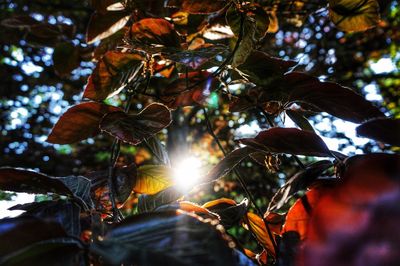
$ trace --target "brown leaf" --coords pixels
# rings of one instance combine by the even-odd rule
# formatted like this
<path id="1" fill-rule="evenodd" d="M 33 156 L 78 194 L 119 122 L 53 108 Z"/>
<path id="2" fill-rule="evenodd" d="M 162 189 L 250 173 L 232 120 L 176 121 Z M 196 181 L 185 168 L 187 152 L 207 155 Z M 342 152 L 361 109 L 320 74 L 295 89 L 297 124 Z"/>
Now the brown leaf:
<path id="1" fill-rule="evenodd" d="M 146 18 L 137 22 L 132 25 L 130 33 L 130 37 L 141 43 L 149 45 L 162 45 L 166 47 L 171 47 L 180 48 L 180 42 L 179 37 L 175 30 L 174 31 L 173 25 L 164 19 L 158 18 Z"/>
<path id="2" fill-rule="evenodd" d="M 143 141 L 144 139 L 148 138 L 157 133 L 169 125 L 172 120 L 170 111 L 165 105 L 158 103 L 153 103 L 146 107 L 138 115 L 129 115 L 123 112 L 115 112 L 105 115 L 100 124 L 100 128 L 109 134 L 123 141 L 136 145 Z"/>
<path id="3" fill-rule="evenodd" d="M 320 137 L 314 133 L 293 128 L 283 128 L 275 127 L 261 132 L 254 138 L 250 138 L 240 139 L 239 142 L 259 150 L 263 150 L 267 152 L 282 153 L 294 154 L 310 156 L 329 157 L 333 156 L 326 145 Z"/>
<path id="4" fill-rule="evenodd" d="M 109 12 L 104 13 L 94 12 L 91 17 L 87 28 L 86 37 L 86 43 L 90 44 L 108 37 L 115 33 L 124 27 L 128 20 L 129 20 L 130 14 L 124 11 L 115 11 Z"/>
<path id="5" fill-rule="evenodd" d="M 89 77 L 83 96 L 85 98 L 97 101 L 102 101 L 118 93 L 135 77 L 142 66 L 142 57 L 136 54 L 131 54 L 112 51 L 108 51 L 100 60 L 97 64 L 93 72 Z"/>
<path id="6" fill-rule="evenodd" d="M 100 122 L 103 116 L 108 113 L 122 111 L 122 109 L 112 106 L 95 102 L 86 102 L 74 106 L 70 108 L 62 115 L 54 126 L 50 134 L 47 139 L 47 142 L 61 144 L 69 144 L 83 140 L 87 138 L 96 136 L 100 132 L 99 127 Z"/>
<path id="7" fill-rule="evenodd" d="M 368 121 L 357 127 L 357 134 L 361 136 L 369 138 L 386 143 L 392 145 L 396 146 L 400 146 L 400 119 L 381 118 L 375 119 Z"/>
<path id="8" fill-rule="evenodd" d="M 60 77 L 64 77 L 69 75 L 71 71 L 80 66 L 80 53 L 79 48 L 71 43 L 67 42 L 62 42 L 56 45 L 52 58 L 53 57 L 54 68 L 56 72 Z"/>

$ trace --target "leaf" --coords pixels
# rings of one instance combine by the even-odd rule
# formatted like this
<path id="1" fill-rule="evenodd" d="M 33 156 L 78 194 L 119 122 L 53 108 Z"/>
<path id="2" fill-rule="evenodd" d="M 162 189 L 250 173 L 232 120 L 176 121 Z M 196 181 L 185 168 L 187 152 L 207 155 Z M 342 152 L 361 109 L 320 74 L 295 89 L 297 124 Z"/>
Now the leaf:
<path id="1" fill-rule="evenodd" d="M 170 161 L 168 153 L 165 147 L 161 142 L 156 136 L 144 140 L 146 145 L 157 159 L 157 160 L 165 165 L 170 166 Z"/>
<path id="2" fill-rule="evenodd" d="M 252 82 L 259 85 L 267 85 L 278 76 L 281 76 L 285 73 L 291 68 L 297 64 L 297 62 L 292 60 L 283 60 L 279 58 L 273 57 L 261 51 L 254 50 L 247 58 L 245 62 L 238 67 L 239 70 L 248 76 L 248 79 Z"/>
<path id="3" fill-rule="evenodd" d="M 45 221 L 32 217 L 19 217 L 15 218 L 7 218 L 0 220 L 0 265 L 53 265 L 57 262 L 61 265 L 69 265 L 77 260 L 77 256 L 83 248 L 82 243 L 77 238 L 68 237 L 60 225 L 54 222 Z M 64 259 L 60 263 L 60 256 Z"/>
<path id="4" fill-rule="evenodd" d="M 276 192 L 269 203 L 267 210 L 270 211 L 274 211 L 278 210 L 291 199 L 293 195 L 302 190 L 304 190 L 310 185 L 325 171 L 329 168 L 333 166 L 332 162 L 328 160 L 323 160 L 311 164 L 307 166 L 305 170 L 300 171 L 293 176 Z"/>
<path id="5" fill-rule="evenodd" d="M 82 98 L 86 98 L 97 101 L 102 101 L 117 94 L 140 73 L 142 66 L 142 57 L 138 55 L 112 51 L 107 51 L 97 64 L 89 78 Z"/>
<path id="6" fill-rule="evenodd" d="M 48 176 L 47 175 L 30 170 L 20 168 L 2 167 L 0 169 L 0 190 L 5 190 L 10 191 L 32 193 L 44 194 L 49 193 L 56 193 L 62 195 L 73 195 L 73 192 L 59 179 Z"/>
<path id="7" fill-rule="evenodd" d="M 239 142 L 243 144 L 266 152 L 281 153 L 293 154 L 310 156 L 329 157 L 333 156 L 326 145 L 320 137 L 314 133 L 293 128 L 282 128 L 276 127 L 262 131 L 254 138 L 248 138 L 240 139 Z"/>
<path id="8" fill-rule="evenodd" d="M 171 7 L 180 8 L 181 11 L 187 12 L 191 14 L 206 14 L 215 13 L 222 10 L 227 4 L 227 0 L 168 0 L 167 5 L 167 7 Z"/>
<path id="9" fill-rule="evenodd" d="M 321 82 L 316 78 L 300 72 L 293 72 L 285 74 L 283 78 L 276 81 L 260 92 L 259 102 L 265 102 L 273 100 L 277 100 L 286 103 L 290 103 L 295 102 L 308 104 L 316 108 L 321 111 L 324 111 L 336 117 L 356 123 L 361 123 L 369 119 L 384 116 L 382 112 L 370 102 L 366 100 L 360 95 L 350 89 L 333 82 Z"/>
<path id="10" fill-rule="evenodd" d="M 235 225 L 237 225 L 246 213 L 248 208 L 248 200 L 244 199 L 241 203 L 238 204 L 233 200 L 225 198 L 221 198 L 216 200 L 210 201 L 202 205 L 202 207 L 207 209 L 214 213 L 218 214 L 220 218 L 220 223 L 227 229 Z"/>
<path id="11" fill-rule="evenodd" d="M 282 229 L 282 234 L 286 234 L 290 232 L 296 232 L 301 240 L 306 240 L 308 232 L 308 227 L 311 217 L 312 212 L 319 202 L 320 198 L 329 191 L 328 187 L 321 186 L 312 189 L 305 194 L 304 196 L 297 200 L 294 204 L 289 210 L 286 217 L 285 223 Z"/>
<path id="12" fill-rule="evenodd" d="M 222 45 L 204 45 L 206 46 L 191 50 L 182 50 L 165 56 L 174 61 L 182 64 L 193 69 L 197 69 L 207 62 L 214 58 L 218 55 L 227 51 L 226 47 Z"/>
<path id="13" fill-rule="evenodd" d="M 173 82 L 161 90 L 161 100 L 170 108 L 175 109 L 179 107 L 198 105 L 203 105 L 206 99 L 217 86 L 217 81 L 209 72 L 205 71 L 195 71 L 191 72 L 188 72 L 187 79 L 186 78 L 186 74 L 180 74 L 178 79 Z"/>
<path id="14" fill-rule="evenodd" d="M 239 45 L 233 56 L 232 66 L 236 67 L 240 65 L 245 62 L 250 55 L 254 49 L 256 45 L 265 35 L 267 31 L 269 23 L 269 19 L 268 14 L 264 11 L 262 7 L 258 5 L 247 5 L 244 12 L 236 10 L 235 6 L 233 4 L 228 10 L 226 14 L 226 19 L 227 23 L 231 28 L 235 35 L 238 37 Z"/>
<path id="15" fill-rule="evenodd" d="M 116 112 L 105 115 L 101 121 L 100 126 L 101 129 L 111 135 L 125 142 L 127 142 L 133 145 L 137 145 L 145 139 L 149 138 L 168 126 L 172 120 L 170 111 L 165 105 L 158 103 L 153 103 L 144 108 L 138 115 L 129 115 L 123 112 Z"/>
<path id="16" fill-rule="evenodd" d="M 286 109 L 286 113 L 292 121 L 296 123 L 296 125 L 300 127 L 302 130 L 309 131 L 315 133 L 314 129 L 310 123 L 307 118 L 305 118 L 299 110 L 288 109 L 287 111 Z"/>
<path id="17" fill-rule="evenodd" d="M 165 189 L 173 184 L 172 171 L 170 167 L 162 165 L 145 165 L 138 168 L 138 174 L 133 189 L 136 193 L 153 195 Z"/>
<path id="18" fill-rule="evenodd" d="M 370 28 L 375 26 L 379 23 L 380 19 L 379 9 L 379 5 L 378 1 L 374 0 L 329 0 L 329 14 L 330 18 L 335 25 L 341 30 L 346 31 L 364 31 Z"/>
<path id="19" fill-rule="evenodd" d="M 174 29 L 172 24 L 167 21 L 167 20 L 159 18 L 146 18 L 134 23 L 131 28 L 130 33 L 131 38 L 132 38 L 138 42 L 149 45 L 162 45 L 166 47 L 172 47 L 179 48 L 181 47 L 179 37 Z"/>
<path id="20" fill-rule="evenodd" d="M 205 219 L 212 219 L 219 220 L 220 218 L 217 214 L 212 212 L 201 206 L 195 203 L 188 201 L 182 201 L 184 200 L 176 202 L 170 204 L 161 206 L 156 209 L 157 212 L 174 211 L 183 211 L 187 213 L 193 213 Z"/>
<path id="21" fill-rule="evenodd" d="M 175 187 L 171 186 L 153 195 L 149 195 L 143 194 L 139 196 L 138 201 L 138 212 L 140 213 L 151 212 L 158 208 L 158 207 L 169 204 L 177 200 L 183 196 L 183 193 Z"/>
<path id="22" fill-rule="evenodd" d="M 102 13 L 98 12 L 95 12 L 92 14 L 87 27 L 86 36 L 86 42 L 89 44 L 95 43 L 95 42 L 106 38 L 110 36 L 118 31 L 124 27 L 130 18 L 130 14 L 124 11 L 115 11 L 111 12 Z"/>
<path id="23" fill-rule="evenodd" d="M 61 42 L 55 47 L 54 52 L 52 56 L 55 70 L 57 75 L 61 77 L 65 77 L 69 75 L 71 71 L 80 66 L 80 53 L 79 48 L 68 42 Z"/>
<path id="24" fill-rule="evenodd" d="M 400 119 L 381 118 L 377 119 L 374 119 L 366 122 L 359 126 L 356 130 L 358 135 L 376 140 L 396 146 L 400 146 Z"/>
<path id="25" fill-rule="evenodd" d="M 231 247 L 235 245 L 222 231 L 209 223 L 194 215 L 182 214 L 177 216 L 176 212 L 158 212 L 139 215 L 127 218 L 124 222 L 112 228 L 105 236 L 103 241 L 95 242 L 91 249 L 94 253 L 103 257 L 107 264 L 118 265 L 122 264 L 159 265 L 237 265 L 236 258 L 233 254 Z"/>
<path id="26" fill-rule="evenodd" d="M 119 0 L 90 0 L 90 4 L 92 8 L 101 13 L 107 13 L 107 8 L 115 3 L 119 2 Z"/>
<path id="27" fill-rule="evenodd" d="M 87 102 L 78 104 L 70 108 L 62 115 L 54 126 L 46 141 L 50 143 L 63 144 L 69 144 L 83 140 L 95 136 L 100 132 L 99 127 L 100 121 L 105 114 L 112 112 L 122 111 L 122 109 L 112 106 L 95 102 Z"/>
<path id="28" fill-rule="evenodd" d="M 75 197 L 81 200 L 88 210 L 94 207 L 93 202 L 90 194 L 91 188 L 91 184 L 90 180 L 83 176 L 67 176 L 65 177 L 59 177 L 58 179 L 62 181 L 73 193 Z"/>
<path id="29" fill-rule="evenodd" d="M 21 216 L 34 216 L 38 218 L 45 219 L 53 220 L 60 224 L 68 235 L 74 236 L 79 238 L 81 233 L 80 215 L 81 209 L 77 204 L 71 201 L 59 200 L 57 201 L 50 201 L 34 202 L 21 205 L 21 204 L 13 206 L 8 210 L 22 210 L 26 211 Z"/>
<path id="30" fill-rule="evenodd" d="M 243 147 L 245 148 L 240 148 L 235 150 L 230 153 L 215 166 L 211 169 L 204 179 L 207 182 L 211 182 L 220 178 L 224 176 L 234 169 L 239 163 L 245 159 L 252 153 L 256 152 L 258 150 L 256 150 L 251 147 Z"/>
<path id="31" fill-rule="evenodd" d="M 267 250 L 268 254 L 271 254 L 274 258 L 276 255 L 274 246 L 273 242 L 276 240 L 270 238 L 268 233 L 264 222 L 262 218 L 255 214 L 250 212 L 248 212 L 245 217 L 245 222 L 247 225 L 250 231 L 253 232 L 260 244 Z"/>

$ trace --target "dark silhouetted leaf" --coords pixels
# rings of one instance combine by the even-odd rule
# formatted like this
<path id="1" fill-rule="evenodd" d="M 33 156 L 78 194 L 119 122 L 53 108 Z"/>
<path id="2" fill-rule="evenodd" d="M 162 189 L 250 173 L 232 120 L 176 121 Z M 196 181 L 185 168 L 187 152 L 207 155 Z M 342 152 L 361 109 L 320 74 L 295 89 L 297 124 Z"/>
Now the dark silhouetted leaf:
<path id="1" fill-rule="evenodd" d="M 254 83 L 260 85 L 267 85 L 274 79 L 278 76 L 280 76 L 287 72 L 290 68 L 296 65 L 296 61 L 288 60 L 283 60 L 279 58 L 273 57 L 263 52 L 254 50 L 249 56 L 244 63 L 237 68 L 242 72 L 247 75 L 249 80 Z"/>
<path id="2" fill-rule="evenodd" d="M 111 229 L 102 241 L 97 242 L 93 245 L 92 250 L 103 257 L 107 262 L 113 265 L 139 263 L 137 264 L 164 265 L 239 265 L 232 249 L 235 245 L 228 236 L 211 224 L 204 221 L 198 216 L 185 214 L 177 215 L 176 212 L 158 212 L 156 213 L 142 214 L 128 218 L 122 223 Z"/>
<path id="3" fill-rule="evenodd" d="M 323 160 L 311 164 L 307 166 L 305 170 L 300 171 L 293 176 L 275 193 L 270 202 L 267 209 L 268 211 L 272 211 L 279 210 L 283 205 L 287 203 L 290 198 L 298 192 L 306 189 L 310 185 L 325 171 L 329 168 L 333 166 L 332 162 L 328 160 Z"/>
<path id="4" fill-rule="evenodd" d="M 224 176 L 234 169 L 240 162 L 246 158 L 252 153 L 257 152 L 257 150 L 253 148 L 249 147 L 243 147 L 245 148 L 240 148 L 235 150 L 230 153 L 215 166 L 210 171 L 204 179 L 206 182 L 210 182 L 218 179 Z"/>
<path id="5" fill-rule="evenodd" d="M 45 194 L 50 192 L 59 194 L 64 195 L 73 195 L 73 192 L 59 179 L 48 176 L 44 174 L 29 170 L 25 169 L 18 168 L 2 167 L 0 170 L 0 189 L 5 190 L 18 192 L 35 193 Z"/>
<path id="6" fill-rule="evenodd" d="M 83 97 L 97 101 L 101 101 L 113 96 L 120 92 L 127 84 L 133 80 L 142 68 L 142 57 L 136 54 L 131 54 L 112 51 L 108 51 L 99 61 L 89 78 L 84 93 Z"/>
<path id="7" fill-rule="evenodd" d="M 239 224 L 239 222 L 247 212 L 248 204 L 248 200 L 244 199 L 241 203 L 238 204 L 233 200 L 225 198 L 222 198 L 205 203 L 202 207 L 207 209 L 214 213 L 218 214 L 220 218 L 220 222 L 224 227 L 228 229 L 233 226 Z"/>
<path id="8" fill-rule="evenodd" d="M 129 20 L 130 14 L 124 11 L 115 11 L 113 12 L 105 12 L 107 13 L 94 12 L 91 17 L 87 28 L 86 37 L 86 43 L 90 44 L 108 37 L 124 27 L 128 20 Z"/>
<path id="9" fill-rule="evenodd" d="M 366 100 L 360 95 L 350 89 L 333 82 L 321 82 L 316 78 L 300 72 L 292 72 L 287 74 L 281 79 L 277 80 L 260 92 L 259 101 L 264 102 L 275 100 L 281 101 L 285 103 L 295 102 L 308 104 L 316 108 L 321 111 L 324 111 L 336 117 L 356 123 L 361 123 L 369 119 L 379 117 L 385 116 L 379 109 Z"/>
<path id="10" fill-rule="evenodd" d="M 228 1 L 226 0 L 168 0 L 167 5 L 169 7 L 173 7 L 180 8 L 181 11 L 183 11 L 187 12 L 191 14 L 206 14 L 213 13 L 217 12 L 221 10 L 227 5 Z"/>
<path id="11" fill-rule="evenodd" d="M 69 265 L 79 263 L 78 258 L 79 252 L 84 249 L 82 243 L 76 238 L 68 237 L 60 225 L 54 222 L 45 221 L 32 217 L 19 217 L 15 218 L 8 218 L 0 220 L 0 265 L 54 265 L 54 263 L 61 265 Z M 59 260 L 62 256 L 62 261 Z"/>
<path id="12" fill-rule="evenodd" d="M 66 232 L 69 235 L 77 237 L 80 237 L 81 231 L 80 216 L 81 208 L 75 203 L 71 201 L 57 200 L 59 201 L 50 201 L 34 202 L 21 205 L 17 205 L 8 209 L 11 210 L 24 210 L 23 216 L 34 216 L 38 218 L 45 219 L 54 220 L 60 224 Z"/>
<path id="13" fill-rule="evenodd" d="M 122 111 L 122 109 L 112 106 L 95 102 L 86 102 L 74 106 L 70 108 L 62 115 L 54 126 L 46 142 L 61 144 L 68 144 L 80 141 L 90 137 L 94 137 L 100 132 L 99 125 L 102 118 L 105 114 L 112 112 Z"/>
<path id="14" fill-rule="evenodd" d="M 254 138 L 239 139 L 240 143 L 244 144 L 257 149 L 267 151 L 265 152 L 296 154 L 309 156 L 332 157 L 331 153 L 326 145 L 320 137 L 314 133 L 293 128 L 282 128 L 276 127 L 261 132 Z"/>
<path id="15" fill-rule="evenodd" d="M 315 132 L 314 129 L 310 123 L 307 118 L 304 117 L 300 111 L 296 110 L 289 109 L 285 111 L 287 112 L 286 113 L 292 121 L 296 123 L 296 125 L 300 127 L 303 131 L 304 130 L 312 132 Z"/>
<path id="16" fill-rule="evenodd" d="M 154 155 L 157 159 L 157 160 L 165 165 L 170 166 L 170 161 L 169 156 L 165 147 L 156 136 L 155 136 L 145 140 L 146 145 Z"/>
<path id="17" fill-rule="evenodd" d="M 358 135 L 376 140 L 392 145 L 396 146 L 400 146 L 400 119 L 381 118 L 383 119 L 376 119 L 368 121 L 359 126 L 356 130 Z"/>
<path id="18" fill-rule="evenodd" d="M 162 45 L 166 47 L 171 47 L 180 48 L 180 42 L 179 37 L 175 30 L 174 31 L 173 25 L 164 19 L 158 18 L 147 18 L 139 21 L 133 24 L 131 28 L 130 35 L 133 39 L 141 43 L 149 45 Z"/>
<path id="19" fill-rule="evenodd" d="M 68 176 L 64 177 L 59 177 L 58 179 L 62 181 L 73 193 L 76 198 L 80 199 L 83 203 L 83 204 L 87 209 L 88 210 L 93 207 L 93 204 L 90 193 L 91 189 L 91 184 L 90 180 L 83 176 Z"/>
<path id="20" fill-rule="evenodd" d="M 165 205 L 169 204 L 177 200 L 183 196 L 183 193 L 175 187 L 171 186 L 171 187 L 165 189 L 153 195 L 149 195 L 143 194 L 139 196 L 138 201 L 138 212 L 141 213 L 149 212 L 153 211 L 159 207 Z"/>
<path id="21" fill-rule="evenodd" d="M 56 72 L 58 76 L 64 77 L 69 75 L 71 71 L 80 66 L 80 53 L 79 48 L 68 42 L 61 42 L 55 47 L 53 55 L 53 59 L 54 67 Z"/>
<path id="22" fill-rule="evenodd" d="M 374 0 L 329 0 L 329 14 L 330 18 L 335 25 L 341 30 L 346 31 L 364 31 L 368 29 L 377 25 L 380 20 L 379 7 L 378 1 Z"/>
<path id="23" fill-rule="evenodd" d="M 136 115 L 129 115 L 123 112 L 116 112 L 105 115 L 100 124 L 100 128 L 109 134 L 125 142 L 135 145 L 152 136 L 168 126 L 172 120 L 170 111 L 165 105 L 158 103 L 154 103 L 149 105 Z"/>

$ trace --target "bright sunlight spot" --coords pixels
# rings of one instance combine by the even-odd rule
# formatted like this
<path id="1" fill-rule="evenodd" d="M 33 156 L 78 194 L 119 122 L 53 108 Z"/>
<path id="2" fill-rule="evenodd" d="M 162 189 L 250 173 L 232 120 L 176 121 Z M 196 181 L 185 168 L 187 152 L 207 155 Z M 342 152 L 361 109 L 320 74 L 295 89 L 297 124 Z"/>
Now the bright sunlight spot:
<path id="1" fill-rule="evenodd" d="M 191 156 L 181 160 L 178 165 L 175 166 L 173 171 L 174 177 L 175 182 L 178 187 L 183 190 L 186 191 L 190 190 L 199 180 L 201 176 L 201 168 L 202 164 L 200 160 L 195 157 Z"/>

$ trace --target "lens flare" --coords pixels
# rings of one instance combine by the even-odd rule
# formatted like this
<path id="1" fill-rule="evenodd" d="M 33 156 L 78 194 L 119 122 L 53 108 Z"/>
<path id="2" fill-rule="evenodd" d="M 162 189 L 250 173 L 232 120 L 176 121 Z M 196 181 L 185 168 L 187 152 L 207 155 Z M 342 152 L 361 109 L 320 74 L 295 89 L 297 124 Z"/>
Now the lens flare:
<path id="1" fill-rule="evenodd" d="M 175 183 L 179 188 L 185 191 L 192 189 L 195 184 L 200 180 L 201 174 L 201 168 L 202 164 L 200 160 L 198 158 L 194 157 L 187 157 L 189 158 L 182 159 L 178 165 L 173 169 Z"/>

